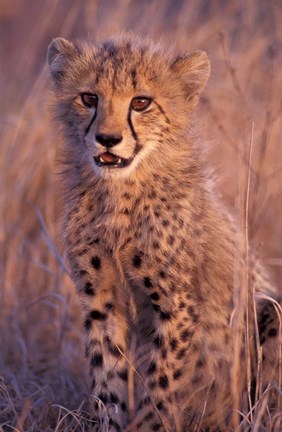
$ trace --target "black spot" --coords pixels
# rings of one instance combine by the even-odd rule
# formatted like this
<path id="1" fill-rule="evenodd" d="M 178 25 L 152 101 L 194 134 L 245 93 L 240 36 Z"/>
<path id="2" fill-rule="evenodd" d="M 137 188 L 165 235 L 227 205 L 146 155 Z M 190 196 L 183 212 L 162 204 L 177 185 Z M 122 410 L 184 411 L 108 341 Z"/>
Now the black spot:
<path id="1" fill-rule="evenodd" d="M 110 401 L 111 403 L 115 403 L 115 404 L 119 402 L 119 398 L 116 394 L 111 392 L 110 395 Z"/>
<path id="2" fill-rule="evenodd" d="M 151 430 L 153 431 L 157 431 L 161 430 L 162 425 L 159 423 L 154 423 L 153 425 L 152 423 Z"/>
<path id="3" fill-rule="evenodd" d="M 156 363 L 153 361 L 152 361 L 149 366 L 147 371 L 148 375 L 150 375 L 154 373 L 156 371 L 157 367 Z"/>
<path id="4" fill-rule="evenodd" d="M 88 272 L 85 270 L 80 270 L 79 273 L 82 277 L 83 276 L 88 275 Z"/>
<path id="5" fill-rule="evenodd" d="M 117 432 L 122 432 L 121 428 L 118 424 L 118 423 L 114 421 L 114 420 L 110 418 L 109 421 L 109 426 L 112 426 L 116 431 Z"/>
<path id="6" fill-rule="evenodd" d="M 260 320 L 260 323 L 263 324 L 267 323 L 268 322 L 270 317 L 269 313 L 265 312 L 266 313 L 262 313 Z"/>
<path id="7" fill-rule="evenodd" d="M 176 351 L 174 350 L 176 349 L 178 345 L 178 342 L 175 338 L 171 340 L 170 343 L 170 344 L 172 351 Z"/>
<path id="8" fill-rule="evenodd" d="M 146 288 L 151 288 L 153 286 L 150 278 L 149 277 L 145 277 L 144 280 L 144 284 Z"/>
<path id="9" fill-rule="evenodd" d="M 108 349 L 111 354 L 116 358 L 120 357 L 120 355 L 121 355 L 119 350 L 117 346 L 114 343 L 113 344 L 111 340 L 107 339 Z"/>
<path id="10" fill-rule="evenodd" d="M 163 220 L 162 221 L 162 225 L 165 227 L 169 226 L 169 221 L 165 219 Z"/>
<path id="11" fill-rule="evenodd" d="M 195 307 L 191 305 L 190 304 L 187 308 L 188 315 L 190 316 L 194 323 L 197 323 L 199 319 L 199 316 L 195 309 Z"/>
<path id="12" fill-rule="evenodd" d="M 91 258 L 91 263 L 94 268 L 98 270 L 101 268 L 101 261 L 99 257 L 97 256 L 95 256 Z"/>
<path id="13" fill-rule="evenodd" d="M 150 397 L 148 396 L 146 396 L 143 401 L 144 406 L 145 405 L 149 405 L 151 401 Z"/>
<path id="14" fill-rule="evenodd" d="M 127 369 L 122 369 L 124 370 L 118 371 L 119 378 L 120 377 L 123 381 L 127 381 L 128 379 L 128 373 Z"/>
<path id="15" fill-rule="evenodd" d="M 128 200 L 132 199 L 131 198 L 131 195 L 129 193 L 125 192 L 122 196 L 124 198 Z"/>
<path id="16" fill-rule="evenodd" d="M 162 401 L 158 402 L 156 406 L 159 411 L 163 410 L 164 408 L 164 406 L 162 402 L 160 402 Z"/>
<path id="17" fill-rule="evenodd" d="M 186 342 L 188 339 L 190 335 L 190 333 L 189 329 L 186 329 L 182 331 L 180 335 L 180 337 L 183 342 Z"/>
<path id="18" fill-rule="evenodd" d="M 158 312 L 160 311 L 160 307 L 159 304 L 153 304 L 153 309 Z"/>
<path id="19" fill-rule="evenodd" d="M 152 245 L 154 249 L 159 249 L 160 246 L 158 241 L 154 241 Z"/>
<path id="20" fill-rule="evenodd" d="M 266 326 L 268 325 L 264 324 L 260 326 L 259 329 L 260 333 L 264 333 L 266 329 Z"/>
<path id="21" fill-rule="evenodd" d="M 126 178 L 128 179 L 125 179 L 125 183 L 127 186 L 131 186 L 130 187 L 135 185 L 136 183 L 134 180 L 130 179 Z"/>
<path id="22" fill-rule="evenodd" d="M 87 244 L 90 245 L 95 244 L 99 244 L 100 240 L 99 238 L 96 238 L 92 240 Z"/>
<path id="23" fill-rule="evenodd" d="M 160 278 L 164 279 L 165 277 L 166 279 L 166 275 L 164 271 L 160 271 L 159 274 Z"/>
<path id="24" fill-rule="evenodd" d="M 182 227 L 183 227 L 184 223 L 183 219 L 180 218 L 178 221 L 179 222 L 179 226 Z M 183 240 L 183 246 L 186 242 L 185 239 L 181 239 Z"/>
<path id="25" fill-rule="evenodd" d="M 98 354 L 93 354 L 91 357 L 91 365 L 94 367 L 101 367 L 103 364 L 103 355 L 100 353 L 96 353 Z"/>
<path id="26" fill-rule="evenodd" d="M 109 371 L 107 374 L 107 379 L 108 381 L 112 380 L 115 376 L 115 373 L 113 371 Z"/>
<path id="27" fill-rule="evenodd" d="M 107 310 L 112 310 L 114 307 L 112 303 L 107 303 L 106 302 L 105 307 Z"/>
<path id="28" fill-rule="evenodd" d="M 173 245 L 175 241 L 175 240 L 174 236 L 170 235 L 169 235 L 167 239 L 167 241 L 169 245 Z"/>
<path id="29" fill-rule="evenodd" d="M 199 358 L 196 363 L 196 368 L 200 368 L 204 367 L 205 363 L 205 362 L 204 358 Z"/>
<path id="30" fill-rule="evenodd" d="M 264 344 L 266 339 L 265 336 L 260 334 L 259 337 L 261 346 L 262 345 Z"/>
<path id="31" fill-rule="evenodd" d="M 182 359 L 186 354 L 186 348 L 182 348 L 184 349 L 179 350 L 176 357 L 178 360 Z"/>
<path id="32" fill-rule="evenodd" d="M 176 380 L 180 378 L 182 374 L 182 373 L 181 369 L 177 369 L 173 374 L 173 379 Z"/>
<path id="33" fill-rule="evenodd" d="M 202 379 L 203 378 L 199 375 L 195 375 L 192 380 L 192 384 L 195 385 L 200 383 Z"/>
<path id="34" fill-rule="evenodd" d="M 145 216 L 144 221 L 145 219 L 146 224 L 149 225 L 151 219 L 150 215 L 146 215 L 148 216 Z"/>
<path id="35" fill-rule="evenodd" d="M 142 263 L 142 259 L 140 255 L 135 255 L 133 259 L 133 266 L 137 268 L 140 268 Z"/>
<path id="36" fill-rule="evenodd" d="M 105 320 L 107 319 L 107 315 L 106 314 L 101 312 L 97 310 L 92 310 L 89 315 L 92 320 Z"/>
<path id="37" fill-rule="evenodd" d="M 127 407 L 125 402 L 122 402 L 121 405 L 121 409 L 123 412 L 127 411 Z"/>
<path id="38" fill-rule="evenodd" d="M 184 322 L 182 321 L 183 322 L 178 322 L 177 326 L 177 330 L 178 328 L 179 330 L 183 328 L 184 326 Z"/>
<path id="39" fill-rule="evenodd" d="M 94 290 L 92 284 L 93 283 L 87 282 L 84 287 L 84 290 L 86 294 L 90 296 L 94 296 Z"/>
<path id="40" fill-rule="evenodd" d="M 152 412 L 150 412 L 144 416 L 144 420 L 147 421 L 153 418 L 154 417 L 154 413 Z"/>
<path id="41" fill-rule="evenodd" d="M 122 211 L 123 214 L 127 215 L 131 214 L 130 213 L 128 208 L 124 208 Z"/>
<path id="42" fill-rule="evenodd" d="M 108 401 L 108 397 L 106 393 L 101 393 L 103 392 L 99 393 L 98 397 L 105 405 Z"/>
<path id="43" fill-rule="evenodd" d="M 277 335 L 277 330 L 275 328 L 271 328 L 268 333 L 268 336 L 272 338 L 272 337 L 276 337 Z"/>
<path id="44" fill-rule="evenodd" d="M 90 330 L 91 328 L 92 323 L 91 319 L 87 318 L 84 322 L 84 327 L 86 330 Z"/>
<path id="45" fill-rule="evenodd" d="M 171 317 L 171 313 L 167 311 L 162 311 L 161 309 L 160 314 L 160 319 L 166 321 L 164 320 L 169 320 Z"/>
<path id="46" fill-rule="evenodd" d="M 154 190 L 152 191 L 148 194 L 148 197 L 149 199 L 153 199 L 157 197 L 157 195 L 155 191 Z"/>
<path id="47" fill-rule="evenodd" d="M 152 292 L 154 293 L 150 294 L 150 297 L 151 299 L 156 301 L 159 300 L 159 294 L 156 292 Z"/>
<path id="48" fill-rule="evenodd" d="M 164 342 L 164 340 L 162 336 L 158 336 L 153 340 L 155 341 L 153 341 L 155 345 L 159 348 L 161 348 L 163 346 Z"/>
<path id="49" fill-rule="evenodd" d="M 149 382 L 149 388 L 152 390 L 156 388 L 157 384 L 155 380 L 153 380 Z"/>
<path id="50" fill-rule="evenodd" d="M 165 375 L 160 376 L 159 379 L 159 386 L 163 389 L 167 389 L 169 384 L 169 383 L 167 375 L 163 374 Z"/>

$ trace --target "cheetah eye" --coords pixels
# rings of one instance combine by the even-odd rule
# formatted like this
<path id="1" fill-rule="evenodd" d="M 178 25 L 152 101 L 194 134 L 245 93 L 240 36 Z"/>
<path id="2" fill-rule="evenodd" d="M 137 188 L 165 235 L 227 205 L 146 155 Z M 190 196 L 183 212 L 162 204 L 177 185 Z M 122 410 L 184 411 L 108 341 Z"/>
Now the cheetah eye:
<path id="1" fill-rule="evenodd" d="M 96 94 L 87 93 L 83 93 L 79 96 L 81 96 L 81 99 L 84 105 L 89 108 L 96 108 L 98 103 L 98 98 Z"/>
<path id="2" fill-rule="evenodd" d="M 147 108 L 148 108 L 152 101 L 152 99 L 147 97 L 136 97 L 132 99 L 131 104 L 132 109 L 133 109 L 136 111 L 143 111 Z"/>

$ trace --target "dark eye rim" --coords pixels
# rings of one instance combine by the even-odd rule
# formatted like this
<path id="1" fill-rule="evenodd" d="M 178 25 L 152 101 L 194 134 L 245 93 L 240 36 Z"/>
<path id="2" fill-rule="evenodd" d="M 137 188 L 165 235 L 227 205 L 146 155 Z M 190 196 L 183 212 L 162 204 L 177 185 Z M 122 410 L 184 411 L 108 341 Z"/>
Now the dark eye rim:
<path id="1" fill-rule="evenodd" d="M 153 99 L 147 96 L 137 96 L 133 98 L 132 97 L 131 103 L 131 107 L 134 111 L 141 112 L 146 110 L 151 104 L 153 100 Z M 142 99 L 147 100 L 148 104 L 146 106 L 139 109 L 134 107 L 133 105 L 133 101 L 137 99 Z"/>
<path id="2" fill-rule="evenodd" d="M 88 108 L 96 108 L 98 103 L 98 98 L 97 94 L 92 93 L 88 92 L 84 92 L 80 94 L 80 96 L 81 100 L 85 107 L 86 106 Z M 94 97 L 94 99 L 93 103 L 88 103 L 85 99 L 86 96 L 93 97 Z"/>

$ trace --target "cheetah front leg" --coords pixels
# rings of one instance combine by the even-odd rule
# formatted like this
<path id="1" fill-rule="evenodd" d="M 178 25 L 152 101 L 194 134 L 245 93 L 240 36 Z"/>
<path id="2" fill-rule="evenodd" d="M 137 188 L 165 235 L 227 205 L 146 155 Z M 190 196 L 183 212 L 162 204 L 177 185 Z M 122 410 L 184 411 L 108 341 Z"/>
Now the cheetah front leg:
<path id="1" fill-rule="evenodd" d="M 195 325 L 191 317 L 194 308 L 186 303 L 184 293 L 171 292 L 172 279 L 163 269 L 156 275 L 146 275 L 143 279 L 144 288 L 152 303 L 153 323 L 153 329 L 151 337 L 151 343 L 150 360 L 143 374 L 146 390 L 139 404 L 136 417 L 137 432 L 160 431 L 165 432 L 182 431 L 183 425 L 182 413 L 179 407 L 179 403 L 183 389 L 183 380 L 187 363 L 188 351 L 193 334 Z M 189 306 L 191 310 L 190 318 L 187 313 Z M 183 283 L 178 286 L 183 287 Z"/>
<path id="2" fill-rule="evenodd" d="M 145 373 L 146 390 L 144 396 L 139 405 L 137 416 L 137 428 L 138 432 L 153 431 L 161 431 L 165 432 L 178 431 L 182 431 L 182 420 L 179 415 L 180 411 L 179 407 L 182 378 L 186 361 L 186 356 L 188 349 L 188 343 L 184 344 L 178 337 L 176 331 L 179 321 L 172 317 L 168 318 L 169 312 L 159 311 L 166 314 L 169 321 L 165 322 L 157 316 L 155 321 L 157 329 L 154 334 L 152 348 L 149 363 Z M 186 328 L 180 332 L 183 338 L 187 341 L 190 331 Z"/>
<path id="3" fill-rule="evenodd" d="M 97 431 L 104 430 L 102 424 L 108 424 L 110 432 L 118 432 L 123 431 L 125 426 L 128 422 L 127 395 L 127 365 L 121 353 L 126 350 L 127 324 L 124 311 L 124 306 L 119 299 L 119 294 L 122 284 L 118 276 L 118 272 L 111 257 L 102 255 L 98 250 L 83 250 L 73 254 L 71 260 L 75 281 L 82 305 L 84 318 L 84 326 L 87 334 L 86 339 L 86 354 L 90 364 L 90 375 L 92 382 L 92 393 L 94 402 L 94 417 L 93 421 L 98 423 L 90 430 Z"/>

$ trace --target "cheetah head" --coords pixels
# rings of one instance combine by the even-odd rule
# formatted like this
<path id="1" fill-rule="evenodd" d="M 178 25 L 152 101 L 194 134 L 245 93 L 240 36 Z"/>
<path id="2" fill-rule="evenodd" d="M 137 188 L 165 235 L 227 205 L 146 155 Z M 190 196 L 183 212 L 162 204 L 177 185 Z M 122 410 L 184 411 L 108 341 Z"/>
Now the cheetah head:
<path id="1" fill-rule="evenodd" d="M 185 136 L 191 111 L 197 104 L 199 96 L 209 77 L 210 65 L 207 55 L 202 51 L 176 57 L 161 46 L 129 36 L 123 36 L 119 38 L 108 40 L 96 45 L 86 42 L 75 44 L 62 38 L 56 38 L 51 42 L 48 52 L 48 63 L 54 83 L 55 104 L 56 116 L 62 125 L 67 141 L 76 160 L 86 159 L 97 176 L 106 177 L 128 176 L 136 170 L 141 170 L 145 167 L 159 168 L 163 165 L 170 162 L 173 148 L 174 157 L 182 158 L 187 150 L 187 140 Z"/>

